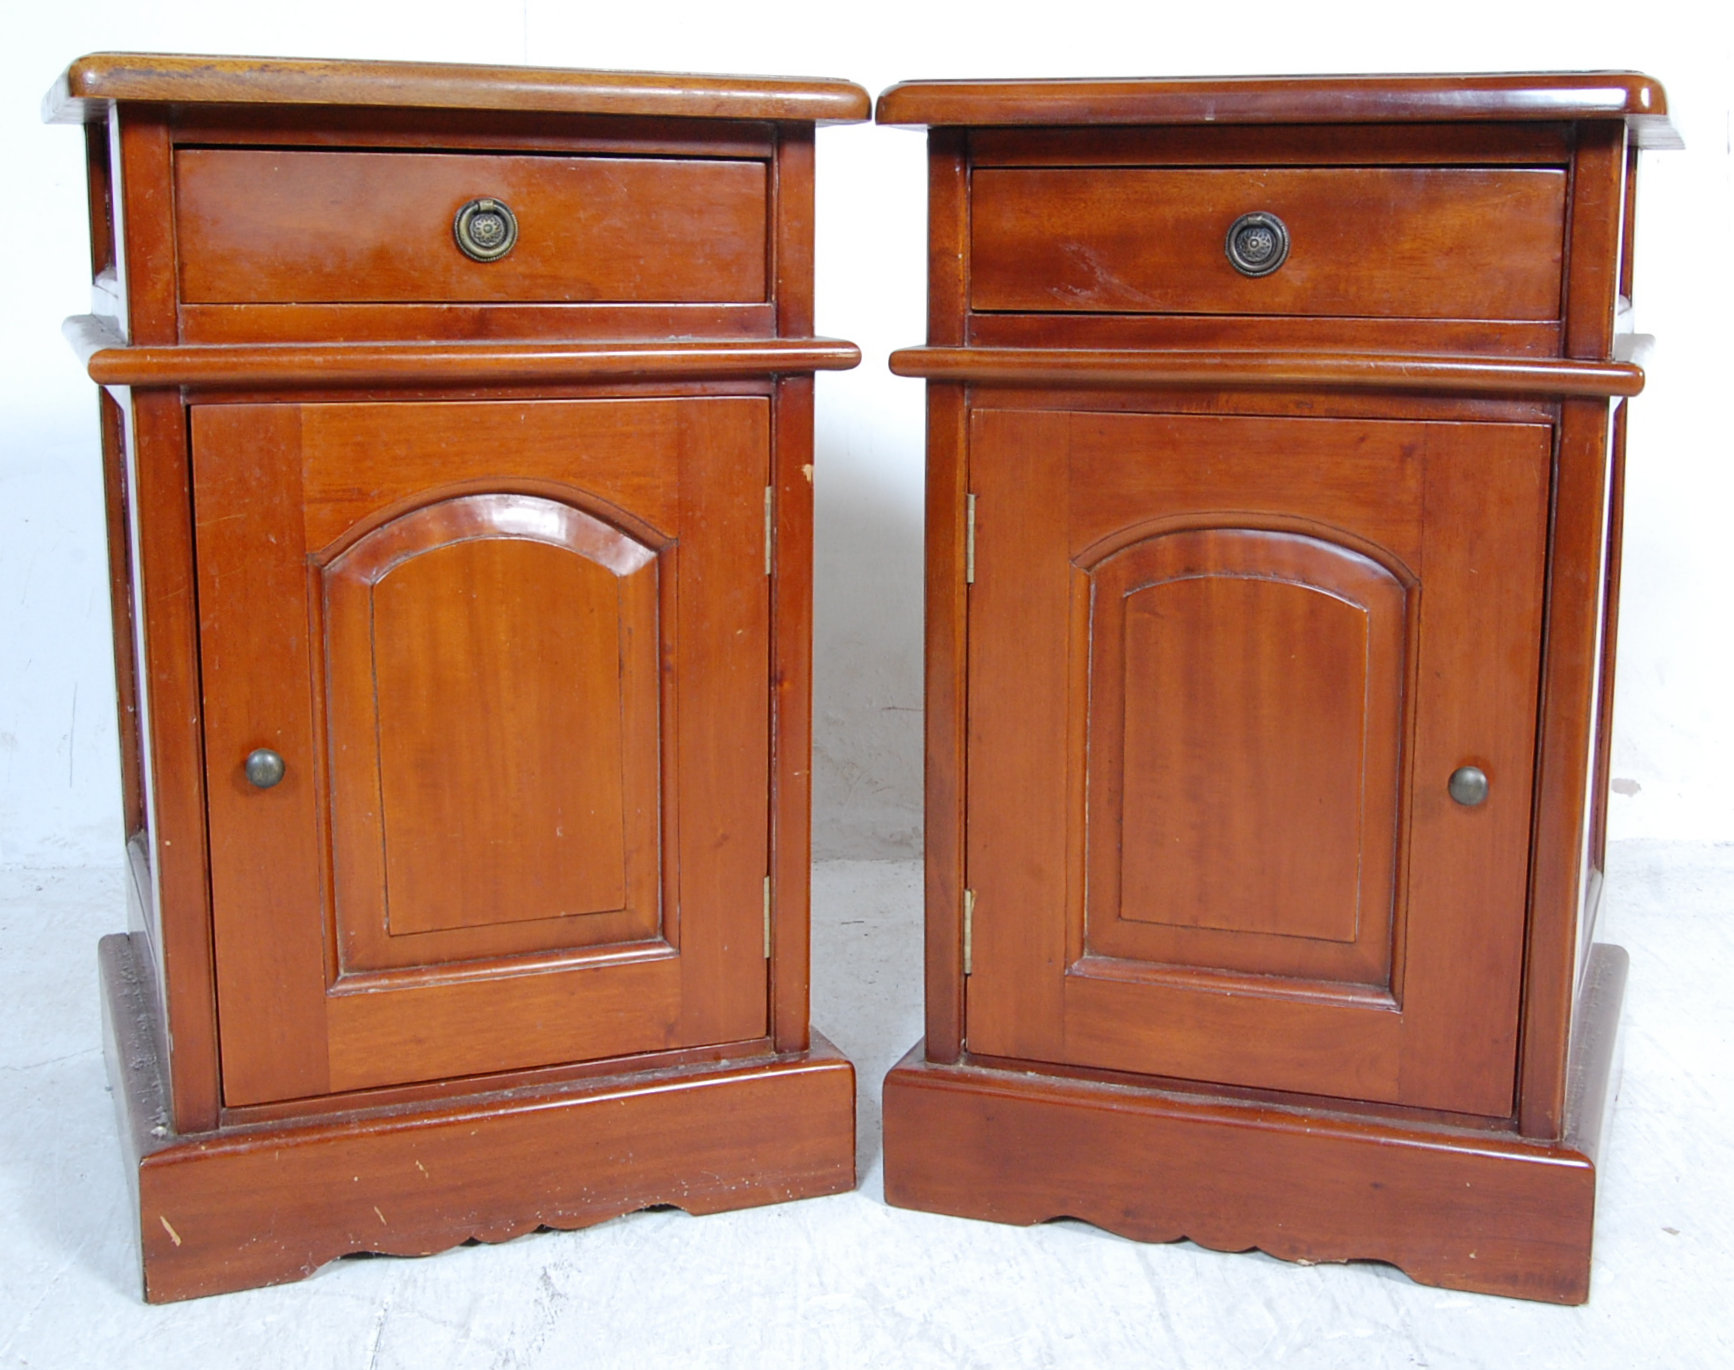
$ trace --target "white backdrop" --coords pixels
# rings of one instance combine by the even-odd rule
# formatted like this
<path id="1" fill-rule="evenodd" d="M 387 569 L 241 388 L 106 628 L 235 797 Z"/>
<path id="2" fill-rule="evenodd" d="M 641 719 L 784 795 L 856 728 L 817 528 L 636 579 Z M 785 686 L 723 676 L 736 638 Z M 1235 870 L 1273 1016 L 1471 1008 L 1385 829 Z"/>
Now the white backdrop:
<path id="1" fill-rule="evenodd" d="M 0 865 L 84 864 L 118 859 L 119 804 L 94 394 L 58 334 L 61 317 L 88 308 L 82 155 L 76 131 L 38 123 L 38 98 L 71 57 L 100 49 L 408 59 L 851 77 L 874 92 L 904 78 L 1640 68 L 1663 81 L 1689 150 L 1645 159 L 1639 214 L 1638 327 L 1660 336 L 1647 393 L 1634 403 L 1615 764 L 1614 834 L 1734 841 L 1734 657 L 1729 510 L 1734 491 L 1734 427 L 1725 420 L 1734 228 L 1734 45 L 1726 0 L 1559 4 L 1533 0 L 1470 0 L 1429 8 L 1351 0 L 1259 8 L 1084 0 L 1052 4 L 885 0 L 858 6 L 773 0 L 746 8 L 686 0 L 628 6 L 470 0 L 304 0 L 256 9 L 206 0 L 85 0 L 6 15 L 0 63 L 0 179 L 10 203 L 0 222 L 0 765 Z M 923 338 L 924 141 L 917 132 L 864 126 L 822 130 L 819 138 L 818 331 L 862 344 L 862 368 L 818 380 L 816 844 L 819 855 L 914 856 L 920 835 L 921 384 L 888 375 L 885 354 Z"/>

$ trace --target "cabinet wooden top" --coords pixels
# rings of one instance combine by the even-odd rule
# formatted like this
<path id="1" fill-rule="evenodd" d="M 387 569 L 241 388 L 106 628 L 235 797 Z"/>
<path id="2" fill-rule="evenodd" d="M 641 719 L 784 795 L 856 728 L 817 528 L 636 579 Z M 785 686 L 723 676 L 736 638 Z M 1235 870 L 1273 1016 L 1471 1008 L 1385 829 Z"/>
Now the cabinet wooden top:
<path id="1" fill-rule="evenodd" d="M 76 59 L 43 99 L 43 116 L 47 122 L 79 123 L 101 118 L 109 101 L 166 103 L 269 104 L 309 106 L 368 106 L 742 119 L 834 123 L 868 119 L 871 101 L 863 88 L 843 80 L 747 77 L 414 63 L 103 53 Z"/>
<path id="2" fill-rule="evenodd" d="M 1624 118 L 1642 147 L 1680 146 L 1678 136 L 1667 119 L 1666 93 L 1656 80 L 1634 72 L 1580 72 L 1574 73 L 1175 79 L 918 81 L 895 85 L 878 97 L 877 123 L 939 126 L 1272 124 L 1373 122 L 1558 121 L 1594 118 Z"/>

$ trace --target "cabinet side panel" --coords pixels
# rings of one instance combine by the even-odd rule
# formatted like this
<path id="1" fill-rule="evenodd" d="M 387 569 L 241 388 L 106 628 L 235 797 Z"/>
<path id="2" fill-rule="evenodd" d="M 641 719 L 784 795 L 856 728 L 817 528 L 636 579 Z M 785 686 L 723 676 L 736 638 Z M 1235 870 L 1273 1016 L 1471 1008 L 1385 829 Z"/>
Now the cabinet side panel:
<path id="1" fill-rule="evenodd" d="M 109 129 L 107 119 L 84 125 L 86 148 L 86 174 L 90 231 L 90 261 L 93 280 L 114 269 L 115 262 L 114 214 L 112 197 L 113 181 Z"/>
<path id="2" fill-rule="evenodd" d="M 131 398 L 130 486 L 137 529 L 134 574 L 140 617 L 141 788 L 149 848 L 157 978 L 168 1024 L 170 1110 L 177 1131 L 200 1131 L 216 1125 L 219 1105 L 218 1060 L 206 848 L 188 433 L 178 393 L 137 391 Z M 129 341 L 141 345 L 171 344 L 178 338 L 169 113 L 156 105 L 115 106 L 109 122 L 109 197 L 115 232 L 116 299 Z"/>
<path id="3" fill-rule="evenodd" d="M 1596 763 L 1590 791 L 1591 817 L 1589 855 L 1590 866 L 1599 871 L 1605 870 L 1609 784 L 1611 780 L 1612 738 L 1619 602 L 1623 552 L 1623 527 L 1626 474 L 1626 431 L 1629 402 L 1623 400 L 1615 406 L 1610 441 L 1610 469 L 1605 562 L 1603 622 L 1596 727 Z M 1587 943 L 1581 948 L 1580 961 L 1588 952 Z M 1584 929 L 1586 939 L 1592 929 Z"/>
<path id="4" fill-rule="evenodd" d="M 1603 400 L 1563 402 L 1555 465 L 1551 563 L 1542 679 L 1520 1085 L 1520 1125 L 1525 1136 L 1557 1138 L 1564 1123 L 1566 1072 L 1578 921 L 1585 891 L 1582 866 L 1587 818 L 1583 805 L 1590 775 L 1597 673 L 1598 619 L 1606 523 L 1608 407 Z"/>
<path id="5" fill-rule="evenodd" d="M 960 1058 L 964 1035 L 963 923 L 964 888 L 967 589 L 965 582 L 965 514 L 969 475 L 965 388 L 960 385 L 927 385 L 924 697 L 925 1042 L 928 1060 L 950 1063 Z M 962 130 L 938 128 L 929 131 L 928 343 L 959 343 L 965 340 L 968 222 L 968 167 Z"/>
<path id="6" fill-rule="evenodd" d="M 140 680 L 145 721 L 143 747 L 152 894 L 161 935 L 153 940 L 160 961 L 159 976 L 169 1021 L 171 1106 L 176 1131 L 202 1131 L 216 1125 L 218 1109 L 218 1061 L 207 856 L 203 742 L 188 435 L 181 398 L 174 392 L 138 391 L 133 394 L 131 471 L 138 542 L 136 571 L 143 621 Z"/>
<path id="7" fill-rule="evenodd" d="M 773 419 L 774 532 L 773 536 L 771 810 L 772 1031 L 778 1051 L 804 1051 L 809 1044 L 813 562 L 813 378 L 791 376 L 778 382 Z"/>
<path id="8" fill-rule="evenodd" d="M 968 447 L 964 386 L 929 384 L 927 402 L 925 625 L 925 996 L 926 1048 L 930 1061 L 956 1062 L 963 1047 L 963 903 L 965 886 L 967 589 L 965 578 Z"/>
<path id="9" fill-rule="evenodd" d="M 100 436 L 103 468 L 112 637 L 122 795 L 123 840 L 128 841 L 145 827 L 145 804 L 143 791 L 136 641 L 137 628 L 132 557 L 132 503 L 126 446 L 125 413 L 117 401 L 105 391 L 98 391 Z"/>

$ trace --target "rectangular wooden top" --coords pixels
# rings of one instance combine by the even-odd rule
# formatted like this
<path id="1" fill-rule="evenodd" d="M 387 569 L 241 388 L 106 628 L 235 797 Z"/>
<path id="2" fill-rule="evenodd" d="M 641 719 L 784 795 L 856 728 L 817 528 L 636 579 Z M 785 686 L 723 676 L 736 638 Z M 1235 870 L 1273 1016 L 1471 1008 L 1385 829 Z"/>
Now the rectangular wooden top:
<path id="1" fill-rule="evenodd" d="M 85 56 L 72 63 L 43 99 L 43 118 L 49 122 L 77 123 L 102 118 L 108 102 L 259 104 L 461 109 L 842 123 L 866 120 L 872 107 L 865 89 L 844 80 L 723 76 L 418 63 L 105 53 Z"/>
<path id="2" fill-rule="evenodd" d="M 1624 118 L 1640 146 L 1663 148 L 1683 145 L 1667 118 L 1666 94 L 1658 82 L 1635 72 L 1605 72 L 1370 76 L 1255 77 L 1223 78 L 915 81 L 895 85 L 878 97 L 877 123 L 946 126 L 1172 125 L 1499 121 L 1566 121 L 1594 118 Z"/>

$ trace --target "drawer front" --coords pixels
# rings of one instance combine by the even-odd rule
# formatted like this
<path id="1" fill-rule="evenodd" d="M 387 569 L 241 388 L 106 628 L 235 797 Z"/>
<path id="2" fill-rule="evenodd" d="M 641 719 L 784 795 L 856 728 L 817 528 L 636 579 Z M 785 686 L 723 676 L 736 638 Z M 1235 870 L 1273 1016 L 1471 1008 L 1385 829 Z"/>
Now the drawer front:
<path id="1" fill-rule="evenodd" d="M 1363 168 L 1233 169 L 1096 168 L 978 169 L 972 175 L 970 299 L 976 311 L 1157 313 L 1548 320 L 1559 318 L 1567 177 L 1561 169 Z M 1231 263 L 1225 247 L 1230 228 L 1243 214 L 1274 214 L 1288 230 L 1289 250 L 1283 265 L 1265 276 L 1247 276 Z"/>
<path id="2" fill-rule="evenodd" d="M 176 185 L 181 297 L 187 303 L 477 302 L 757 302 L 767 298 L 767 164 L 744 160 L 213 149 L 184 149 L 177 156 Z M 507 254 L 491 262 L 474 261 L 457 245 L 453 222 L 462 206 L 479 197 L 502 201 L 517 220 L 518 240 Z"/>

